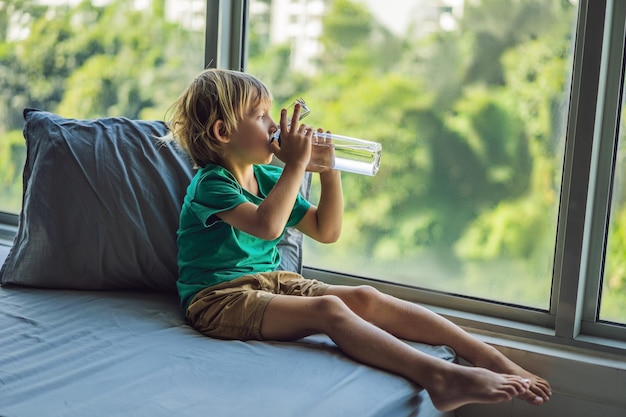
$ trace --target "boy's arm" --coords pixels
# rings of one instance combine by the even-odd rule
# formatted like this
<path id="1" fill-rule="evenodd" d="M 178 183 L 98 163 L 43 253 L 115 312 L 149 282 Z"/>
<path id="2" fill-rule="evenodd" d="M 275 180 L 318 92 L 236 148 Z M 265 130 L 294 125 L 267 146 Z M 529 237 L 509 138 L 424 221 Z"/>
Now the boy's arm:
<path id="1" fill-rule="evenodd" d="M 235 228 L 265 240 L 274 240 L 282 234 L 293 209 L 310 156 L 313 130 L 305 125 L 297 125 L 301 105 L 297 104 L 292 117 L 291 129 L 287 123 L 286 109 L 282 109 L 280 123 L 283 134 L 282 147 L 273 142 L 274 153 L 285 163 L 282 174 L 273 188 L 258 206 L 249 202 L 243 203 L 232 209 L 215 214 Z"/>
<path id="2" fill-rule="evenodd" d="M 332 243 L 338 240 L 341 233 L 344 205 L 340 171 L 334 170 L 328 170 L 320 173 L 321 194 L 318 207 L 313 206 L 309 209 L 301 221 L 298 223 L 297 228 L 308 236 L 322 243 Z"/>
<path id="3" fill-rule="evenodd" d="M 216 214 L 221 219 L 235 228 L 252 235 L 267 240 L 273 240 L 279 237 L 283 232 L 297 197 L 305 170 L 303 166 L 295 164 L 286 164 L 281 176 L 267 197 L 258 205 L 248 202 L 243 203 L 231 209 Z"/>

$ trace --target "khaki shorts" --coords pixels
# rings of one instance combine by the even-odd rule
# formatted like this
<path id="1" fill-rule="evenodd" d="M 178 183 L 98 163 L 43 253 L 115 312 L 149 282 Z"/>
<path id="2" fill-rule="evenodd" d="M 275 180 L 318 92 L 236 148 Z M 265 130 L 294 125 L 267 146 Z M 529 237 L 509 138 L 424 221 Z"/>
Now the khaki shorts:
<path id="1" fill-rule="evenodd" d="M 265 309 L 270 300 L 277 294 L 300 296 L 321 296 L 329 286 L 319 281 L 306 279 L 296 273 L 284 271 L 276 271 L 243 276 L 237 279 L 209 287 L 201 291 L 194 297 L 189 306 L 186 313 L 187 318 L 192 326 L 205 335 L 216 338 L 246 340 L 252 339 L 263 340 L 260 330 L 261 323 Z"/>

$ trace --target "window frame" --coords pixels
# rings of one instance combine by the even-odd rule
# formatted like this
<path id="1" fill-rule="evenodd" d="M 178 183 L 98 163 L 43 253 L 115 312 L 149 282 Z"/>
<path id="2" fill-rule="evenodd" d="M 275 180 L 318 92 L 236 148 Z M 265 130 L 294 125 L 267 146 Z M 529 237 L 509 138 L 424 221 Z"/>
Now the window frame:
<path id="1" fill-rule="evenodd" d="M 590 200 L 589 206 L 590 214 L 587 228 L 588 232 L 584 244 L 588 247 L 584 254 L 587 259 L 583 272 L 585 297 L 581 300 L 580 327 L 578 335 L 585 335 L 616 338 L 625 342 L 624 326 L 600 320 L 599 314 L 610 217 L 611 201 L 616 165 L 617 150 L 619 145 L 620 122 L 624 89 L 624 81 L 626 50 L 626 0 L 614 0 L 607 3 L 603 53 L 600 71 L 598 109 L 596 116 L 596 123 L 599 127 L 595 130 L 591 170 L 591 182 L 589 190 Z"/>
<path id="2" fill-rule="evenodd" d="M 617 348 L 623 352 L 626 339 L 626 326 L 600 321 L 599 312 L 609 221 L 610 207 L 618 137 L 624 74 L 624 35 L 626 28 L 626 3 L 622 0 L 580 2 L 580 14 L 585 17 L 577 22 L 582 29 L 578 31 L 574 63 L 563 184 L 557 239 L 551 313 L 556 317 L 555 336 L 574 344 L 589 343 Z"/>
<path id="3" fill-rule="evenodd" d="M 599 321 L 598 316 L 611 196 L 623 93 L 626 26 L 626 0 L 579 0 L 565 147 L 550 303 L 548 311 L 498 303 L 471 297 L 406 286 L 306 267 L 303 272 L 308 277 L 321 279 L 334 284 L 369 284 L 393 295 L 429 306 L 460 324 L 480 331 L 495 332 L 513 337 L 524 337 L 536 341 L 609 353 L 626 354 L 626 326 Z M 205 67 L 246 70 L 249 0 L 207 0 L 205 59 Z M 0 238 L 9 242 L 8 236 L 15 236 L 19 216 L 0 212 Z"/>
<path id="4" fill-rule="evenodd" d="M 245 71 L 245 61 L 247 53 L 248 16 L 249 0 L 206 0 L 206 4 L 205 57 L 205 68 L 218 68 L 240 70 Z M 209 14 L 210 10 L 217 11 Z"/>
<path id="5" fill-rule="evenodd" d="M 624 33 L 626 26 L 626 0 L 580 0 L 577 19 L 563 168 L 549 311 L 531 309 L 454 294 L 450 294 L 338 273 L 305 266 L 304 271 L 306 276 L 337 284 L 369 284 L 389 293 L 411 301 L 422 303 L 442 312 L 459 323 L 483 330 L 502 332 L 514 336 L 523 336 L 573 347 L 589 348 L 615 353 L 626 353 L 626 327 L 598 321 L 598 314 L 608 219 L 614 160 L 613 154 L 617 144 L 617 136 L 623 79 Z M 243 54 L 229 53 L 230 61 L 217 60 L 218 67 L 246 70 L 246 35 L 239 45 L 226 45 L 218 41 L 221 48 L 230 48 Z M 230 31 L 248 34 L 248 20 L 232 16 Z M 243 0 L 239 2 L 247 17 L 249 1 Z"/>

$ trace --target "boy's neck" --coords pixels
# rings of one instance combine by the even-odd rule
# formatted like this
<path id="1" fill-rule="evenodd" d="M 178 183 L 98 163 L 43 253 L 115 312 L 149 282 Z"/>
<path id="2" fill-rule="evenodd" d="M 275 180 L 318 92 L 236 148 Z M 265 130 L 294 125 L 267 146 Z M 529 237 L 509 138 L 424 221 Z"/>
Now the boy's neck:
<path id="1" fill-rule="evenodd" d="M 227 161 L 224 166 L 235 178 L 242 188 L 255 195 L 259 195 L 259 190 L 258 183 L 254 174 L 253 165 L 249 164 L 244 166 L 232 164 Z"/>

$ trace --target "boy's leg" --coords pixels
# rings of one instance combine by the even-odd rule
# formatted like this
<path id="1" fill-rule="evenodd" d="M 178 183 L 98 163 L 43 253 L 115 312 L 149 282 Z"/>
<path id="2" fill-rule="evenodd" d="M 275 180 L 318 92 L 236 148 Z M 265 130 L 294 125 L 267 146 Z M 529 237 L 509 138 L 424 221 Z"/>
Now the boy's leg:
<path id="1" fill-rule="evenodd" d="M 524 393 L 527 389 L 529 382 L 520 376 L 496 373 L 483 368 L 460 366 L 423 353 L 411 347 L 391 334 L 363 319 L 353 311 L 338 297 L 331 295 L 325 295 L 317 297 L 305 297 L 277 295 L 266 305 L 261 324 L 261 335 L 266 340 L 292 340 L 316 333 L 325 333 L 349 356 L 361 362 L 401 375 L 426 389 L 429 393 L 435 407 L 443 411 L 455 409 L 467 403 L 482 402 L 487 403 L 505 401 Z"/>
<path id="2" fill-rule="evenodd" d="M 364 319 L 399 338 L 437 345 L 447 345 L 451 347 L 463 358 L 477 366 L 489 369 L 496 372 L 519 375 L 531 380 L 530 390 L 519 397 L 533 404 L 540 404 L 548 400 L 551 395 L 551 389 L 549 383 L 543 379 L 525 370 L 507 358 L 493 347 L 473 337 L 450 321 L 419 305 L 402 300 L 380 292 L 369 286 L 352 287 L 346 286 L 331 286 L 325 294 L 334 295 L 342 299 L 351 310 Z"/>

